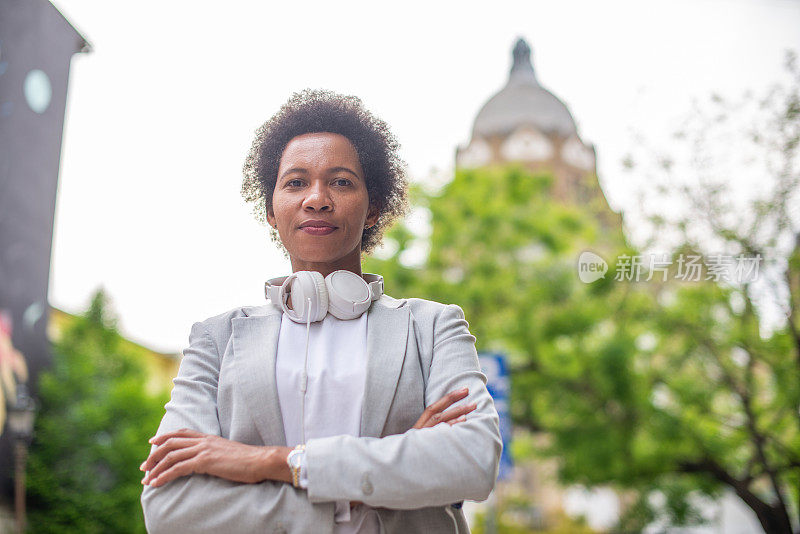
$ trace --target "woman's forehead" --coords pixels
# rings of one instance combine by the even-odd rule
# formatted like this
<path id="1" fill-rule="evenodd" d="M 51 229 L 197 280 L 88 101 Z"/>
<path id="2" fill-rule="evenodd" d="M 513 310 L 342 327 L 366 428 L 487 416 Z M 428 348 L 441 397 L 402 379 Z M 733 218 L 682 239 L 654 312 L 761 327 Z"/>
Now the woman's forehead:
<path id="1" fill-rule="evenodd" d="M 351 141 L 346 137 L 340 134 L 325 132 L 317 132 L 299 135 L 293 138 L 287 143 L 283 153 L 283 157 L 308 157 L 312 156 L 317 157 L 321 155 L 332 157 L 357 158 L 357 152 Z"/>
<path id="2" fill-rule="evenodd" d="M 346 137 L 340 134 L 325 132 L 305 134 L 295 137 L 287 144 L 282 155 L 279 167 L 279 177 L 291 169 L 299 171 L 312 169 L 321 170 L 335 170 L 339 167 L 344 167 L 350 169 L 361 177 L 362 171 L 357 152 L 351 141 Z"/>

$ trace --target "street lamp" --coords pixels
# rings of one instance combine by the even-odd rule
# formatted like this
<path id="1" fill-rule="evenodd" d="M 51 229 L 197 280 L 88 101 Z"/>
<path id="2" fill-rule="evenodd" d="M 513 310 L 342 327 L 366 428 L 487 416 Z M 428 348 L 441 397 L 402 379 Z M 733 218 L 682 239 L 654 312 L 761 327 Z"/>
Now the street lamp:
<path id="1" fill-rule="evenodd" d="M 9 407 L 8 420 L 8 426 L 15 440 L 15 511 L 18 534 L 22 534 L 25 529 L 25 470 L 27 454 L 27 448 L 33 436 L 33 427 L 36 408 L 35 400 L 29 394 L 25 383 L 17 385 L 17 395 L 15 405 Z"/>

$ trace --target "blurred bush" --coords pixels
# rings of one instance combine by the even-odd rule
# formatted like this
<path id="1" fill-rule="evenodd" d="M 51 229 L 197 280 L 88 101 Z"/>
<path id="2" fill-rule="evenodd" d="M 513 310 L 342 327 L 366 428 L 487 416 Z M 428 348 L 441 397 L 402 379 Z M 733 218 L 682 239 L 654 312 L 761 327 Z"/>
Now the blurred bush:
<path id="1" fill-rule="evenodd" d="M 148 441 L 159 422 L 169 395 L 150 396 L 145 391 L 146 374 L 142 362 L 145 350 L 123 339 L 118 332 L 105 294 L 101 288 L 94 296 L 88 311 L 65 326 L 59 339 L 54 342 L 52 367 L 39 375 L 38 396 L 41 405 L 35 425 L 35 435 L 30 451 L 27 475 L 28 509 L 28 533 L 145 533 L 140 501 L 142 472 L 137 468 L 150 452 Z"/>

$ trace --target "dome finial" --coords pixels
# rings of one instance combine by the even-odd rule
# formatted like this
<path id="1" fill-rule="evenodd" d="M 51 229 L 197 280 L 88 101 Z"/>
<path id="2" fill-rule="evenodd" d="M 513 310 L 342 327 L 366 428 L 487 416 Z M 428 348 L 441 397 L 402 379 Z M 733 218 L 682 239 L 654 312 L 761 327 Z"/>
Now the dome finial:
<path id="1" fill-rule="evenodd" d="M 531 53 L 531 48 L 523 38 L 519 37 L 514 46 L 512 54 L 513 58 L 513 62 L 510 73 L 509 81 L 523 82 L 538 84 L 530 57 Z"/>

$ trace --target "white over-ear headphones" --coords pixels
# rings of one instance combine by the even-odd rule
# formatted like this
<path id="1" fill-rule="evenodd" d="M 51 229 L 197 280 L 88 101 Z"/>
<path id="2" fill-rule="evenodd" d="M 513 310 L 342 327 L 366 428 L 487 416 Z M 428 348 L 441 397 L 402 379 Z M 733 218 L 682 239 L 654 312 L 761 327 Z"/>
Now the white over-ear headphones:
<path id="1" fill-rule="evenodd" d="M 383 279 L 380 275 L 364 273 L 363 278 L 352 271 L 344 270 L 337 270 L 324 277 L 318 271 L 297 271 L 288 276 L 270 279 L 265 284 L 265 295 L 274 305 L 280 307 L 289 318 L 298 323 L 314 322 L 321 321 L 329 313 L 342 320 L 354 319 L 361 316 L 370 306 L 372 301 L 378 300 L 383 293 Z M 288 308 L 287 298 L 291 293 L 293 309 Z"/>

